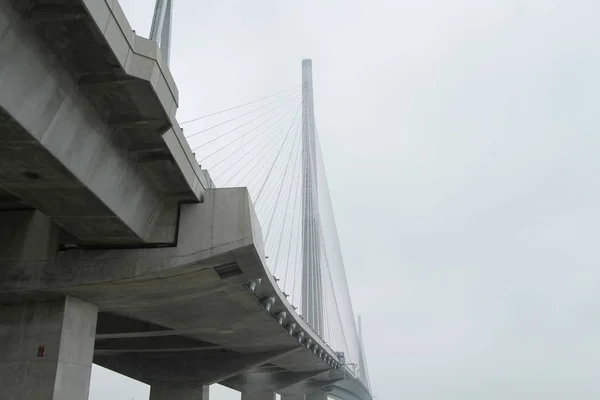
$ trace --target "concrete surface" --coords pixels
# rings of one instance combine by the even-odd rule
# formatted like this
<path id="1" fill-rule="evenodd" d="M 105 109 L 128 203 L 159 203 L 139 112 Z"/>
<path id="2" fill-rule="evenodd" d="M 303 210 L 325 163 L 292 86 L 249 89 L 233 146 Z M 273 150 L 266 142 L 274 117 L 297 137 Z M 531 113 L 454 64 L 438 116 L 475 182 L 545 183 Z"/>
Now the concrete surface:
<path id="1" fill-rule="evenodd" d="M 269 366 L 265 366 L 246 371 L 243 373 L 220 382 L 223 385 L 235 388 L 241 388 L 248 393 L 258 392 L 267 390 L 278 393 L 295 389 L 299 389 L 298 392 L 302 392 L 303 388 L 295 388 L 294 386 L 306 381 L 310 381 L 318 378 L 322 375 L 326 376 L 329 370 L 325 370 L 302 372 L 292 372 L 288 370 L 283 370 Z"/>
<path id="2" fill-rule="evenodd" d="M 258 392 L 251 392 L 253 393 L 242 392 L 241 399 L 242 400 L 275 400 L 276 396 L 277 395 L 273 392 L 267 391 L 262 391 Z"/>
<path id="3" fill-rule="evenodd" d="M 45 1 L 43 6 L 29 0 L 0 0 L 0 90 L 0 198 L 0 209 L 36 208 L 70 232 L 74 244 L 107 244 L 175 243 L 178 206 L 183 202 L 201 202 L 204 188 L 209 185 L 195 160 L 174 117 L 177 107 L 177 90 L 168 69 L 164 68 L 156 44 L 134 35 L 116 1 L 94 0 Z"/>
<path id="4" fill-rule="evenodd" d="M 303 395 L 281 395 L 281 400 L 305 400 L 305 396 Z"/>
<path id="5" fill-rule="evenodd" d="M 95 363 L 154 386 L 162 387 L 173 385 L 195 386 L 220 382 L 235 389 L 249 393 L 267 389 L 288 394 L 299 394 L 307 388 L 315 390 L 345 376 L 297 339 L 296 334 L 301 331 L 324 349 L 324 355 L 335 356 L 334 352 L 326 346 L 294 311 L 276 284 L 265 263 L 262 234 L 246 188 L 207 189 L 204 203 L 182 205 L 181 210 L 177 246 L 168 248 L 93 250 L 77 249 L 57 252 L 44 262 L 24 260 L 7 252 L 0 261 L 0 304 L 11 304 L 59 295 L 73 296 L 97 305 L 99 310 L 94 357 Z M 268 298 L 275 298 L 275 303 L 270 311 L 265 310 L 263 302 Z M 261 285 L 252 292 L 246 284 L 261 279 Z M 288 313 L 281 325 L 276 316 L 281 312 Z M 287 330 L 290 324 L 297 324 L 291 335 Z M 18 213 L 32 214 L 28 211 L 14 211 Z"/>
<path id="6" fill-rule="evenodd" d="M 334 384 L 327 387 L 328 396 L 334 399 L 345 400 L 362 400 L 366 398 L 370 395 L 368 391 L 364 385 L 360 385 L 355 382 L 351 379 L 344 379 L 344 380 L 337 382 Z"/>
<path id="7" fill-rule="evenodd" d="M 355 393 L 358 400 L 371 400 L 360 383 L 340 367 L 336 355 L 293 310 L 265 265 L 261 230 L 246 189 L 215 189 L 206 171 L 200 170 L 175 119 L 178 91 L 155 43 L 135 35 L 116 0 L 0 0 L 0 233 L 0 315 L 14 321 L 0 328 L 0 367 L 7 371 L 40 363 L 29 354 L 31 342 L 15 337 L 20 328 L 39 336 L 46 317 L 55 319 L 46 344 L 55 351 L 46 353 L 44 368 L 10 380 L 12 398 L 25 398 L 82 399 L 89 386 L 90 342 L 94 341 L 93 329 L 85 334 L 73 332 L 95 324 L 95 306 L 98 311 L 93 362 L 152 385 L 155 397 L 176 396 L 173 386 L 192 388 L 219 382 L 252 396 L 265 391 L 295 395 L 330 387 Z M 31 327 L 20 327 L 18 317 L 32 308 Z M 39 374 L 42 386 L 25 386 L 23 378 Z M 52 303 L 58 311 L 38 314 Z"/>
<path id="8" fill-rule="evenodd" d="M 307 393 L 305 396 L 305 400 L 328 400 L 327 393 L 323 391 L 317 391 L 315 392 Z"/>
<path id="9" fill-rule="evenodd" d="M 193 388 L 176 386 L 178 387 L 171 386 L 167 387 L 153 386 L 151 388 L 149 400 L 209 400 L 209 386 L 202 386 Z"/>
<path id="10" fill-rule="evenodd" d="M 356 383 L 351 376 L 336 373 L 332 371 L 325 371 L 316 377 L 311 379 L 306 379 L 288 386 L 281 390 L 280 389 L 280 394 L 305 394 L 322 390 L 328 389 L 343 382 L 349 382 L 355 392 L 361 392 L 361 388 Z M 360 393 L 359 396 L 364 396 L 364 393 Z"/>
<path id="11" fill-rule="evenodd" d="M 12 212 L 0 212 L 0 259 L 12 259 L 26 261 L 38 261 L 47 260 L 55 256 L 59 246 L 59 242 L 60 228 L 47 217 L 38 211 L 32 210 L 19 210 Z"/>
<path id="12" fill-rule="evenodd" d="M 68 297 L 59 300 L 47 302 L 31 302 L 15 305 L 0 305 L 0 397 L 4 400 L 76 400 L 87 399 L 89 390 L 97 311 L 97 306 L 72 298 Z"/>

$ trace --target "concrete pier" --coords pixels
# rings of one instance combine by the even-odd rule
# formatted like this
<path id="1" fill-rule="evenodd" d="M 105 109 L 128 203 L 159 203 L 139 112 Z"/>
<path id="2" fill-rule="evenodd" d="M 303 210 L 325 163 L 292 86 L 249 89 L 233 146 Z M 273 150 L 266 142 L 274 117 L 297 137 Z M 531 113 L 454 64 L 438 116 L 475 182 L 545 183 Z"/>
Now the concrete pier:
<path id="1" fill-rule="evenodd" d="M 5 400 L 79 400 L 88 398 L 97 318 L 97 306 L 70 297 L 44 302 L 32 302 L 21 304 L 0 306 L 0 383 L 1 398 Z"/>

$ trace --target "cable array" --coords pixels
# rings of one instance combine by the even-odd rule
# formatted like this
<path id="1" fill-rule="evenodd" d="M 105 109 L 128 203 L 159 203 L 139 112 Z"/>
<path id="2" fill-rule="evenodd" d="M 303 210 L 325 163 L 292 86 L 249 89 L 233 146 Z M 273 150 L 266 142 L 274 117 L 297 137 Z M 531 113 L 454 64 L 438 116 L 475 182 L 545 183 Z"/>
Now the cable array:
<path id="1" fill-rule="evenodd" d="M 322 312 L 322 325 L 312 328 L 336 351 L 343 352 L 348 364 L 361 364 L 361 351 L 343 264 L 323 162 L 314 121 L 311 129 L 315 129 L 315 143 L 308 143 L 303 131 L 303 123 L 306 119 L 306 99 L 302 99 L 301 87 L 296 86 L 272 95 L 185 121 L 186 131 L 193 132 L 186 136 L 202 168 L 209 170 L 216 187 L 247 187 L 263 232 L 268 267 L 277 279 L 280 287 L 300 315 L 307 313 L 303 306 L 303 270 L 306 266 L 306 257 L 318 258 L 319 273 L 311 284 L 319 286 L 319 298 L 308 299 L 311 306 L 316 305 Z M 303 220 L 309 214 L 315 217 L 310 229 L 314 234 L 308 238 L 313 242 L 309 255 L 303 253 Z M 307 185 L 311 186 L 315 201 L 306 202 Z M 307 175 L 308 164 L 317 166 Z M 307 146 L 313 146 L 313 152 L 307 152 Z M 309 161 L 307 157 L 317 158 Z"/>

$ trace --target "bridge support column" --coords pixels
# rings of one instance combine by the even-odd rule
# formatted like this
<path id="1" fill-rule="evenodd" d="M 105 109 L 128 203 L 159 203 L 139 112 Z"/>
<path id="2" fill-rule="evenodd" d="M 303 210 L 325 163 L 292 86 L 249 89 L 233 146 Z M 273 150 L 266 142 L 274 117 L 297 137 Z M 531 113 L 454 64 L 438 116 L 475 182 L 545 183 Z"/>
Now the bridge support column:
<path id="1" fill-rule="evenodd" d="M 97 306 L 69 297 L 61 300 L 10 305 L 0 305 L 0 390 L 2 398 L 11 399 L 52 400 L 79 400 L 88 398 L 97 318 Z"/>
<path id="2" fill-rule="evenodd" d="M 209 386 L 207 385 L 199 387 L 171 386 L 159 386 L 151 385 L 150 400 L 209 400 Z"/>
<path id="3" fill-rule="evenodd" d="M 314 391 L 316 392 L 312 392 L 305 395 L 305 400 L 327 400 L 328 398 L 327 393 L 323 391 Z"/>
<path id="4" fill-rule="evenodd" d="M 36 210 L 20 210 L 22 211 L 0 212 L 0 219 L 2 222 L 0 225 L 0 259 L 27 261 L 39 261 L 53 259 L 58 249 L 59 228 L 46 216 Z"/>
<path id="5" fill-rule="evenodd" d="M 264 391 L 260 392 L 256 392 L 250 393 L 242 392 L 241 400 L 275 400 L 276 396 L 277 395 L 273 392 L 269 391 Z"/>

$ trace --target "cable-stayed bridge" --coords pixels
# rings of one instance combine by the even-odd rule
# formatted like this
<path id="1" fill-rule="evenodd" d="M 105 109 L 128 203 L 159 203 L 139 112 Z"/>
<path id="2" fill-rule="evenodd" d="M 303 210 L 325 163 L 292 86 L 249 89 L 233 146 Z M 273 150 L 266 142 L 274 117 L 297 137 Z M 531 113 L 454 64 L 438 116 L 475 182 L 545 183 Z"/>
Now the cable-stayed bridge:
<path id="1" fill-rule="evenodd" d="M 288 301 L 297 307 L 297 311 L 322 338 L 333 348 L 344 354 L 348 367 L 355 373 L 364 373 L 364 363 L 361 359 L 360 341 L 354 319 L 332 207 L 315 125 L 312 96 L 311 60 L 303 60 L 304 78 L 302 84 L 283 91 L 210 116 L 184 122 L 186 135 L 202 166 L 210 171 L 216 187 L 247 187 L 263 230 L 268 268 L 276 278 Z"/>
<path id="2" fill-rule="evenodd" d="M 285 297 L 299 315 L 328 346 L 336 352 L 349 372 L 368 386 L 368 377 L 360 338 L 353 314 L 323 161 L 316 130 L 312 92 L 311 59 L 302 62 L 302 83 L 275 94 L 183 122 L 185 135 L 202 167 L 210 171 L 215 187 L 247 187 L 263 231 L 267 267 L 275 278 Z"/>
<path id="3" fill-rule="evenodd" d="M 173 3 L 168 0 L 158 0 L 149 40 L 134 34 L 116 0 L 0 1 L 0 57 L 8 61 L 0 67 L 0 237 L 0 348 L 6 362 L 0 364 L 0 385 L 9 398 L 78 399 L 87 397 L 91 361 L 151 385 L 151 400 L 206 398 L 208 384 L 219 383 L 241 391 L 243 399 L 271 399 L 277 392 L 287 399 L 371 399 L 364 349 L 351 304 L 318 135 L 314 106 L 312 60 L 303 60 L 300 85 L 223 110 L 213 110 L 188 121 L 177 121 L 178 91 L 168 69 Z"/>

